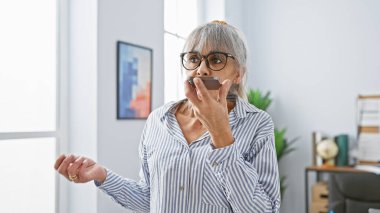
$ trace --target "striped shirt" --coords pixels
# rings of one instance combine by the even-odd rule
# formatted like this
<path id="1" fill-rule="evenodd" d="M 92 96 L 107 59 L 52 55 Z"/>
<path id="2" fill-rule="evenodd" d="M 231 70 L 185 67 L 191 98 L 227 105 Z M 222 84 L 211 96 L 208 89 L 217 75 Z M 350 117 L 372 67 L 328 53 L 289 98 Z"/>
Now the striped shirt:
<path id="1" fill-rule="evenodd" d="M 175 112 L 180 102 L 171 102 L 153 111 L 149 116 L 144 128 L 139 147 L 139 154 L 141 161 L 140 181 L 124 178 L 107 169 L 107 176 L 104 184 L 95 183 L 100 189 L 110 196 L 114 201 L 127 208 L 137 212 L 178 213 L 223 213 L 238 212 L 242 213 L 255 212 L 262 213 L 271 212 L 279 212 L 280 201 L 278 168 L 274 143 L 274 129 L 272 120 L 266 112 L 258 109 L 239 97 L 235 107 L 229 114 L 229 122 L 235 141 L 232 145 L 215 150 L 211 144 L 210 134 L 207 130 L 202 136 L 188 144 L 175 117 Z"/>

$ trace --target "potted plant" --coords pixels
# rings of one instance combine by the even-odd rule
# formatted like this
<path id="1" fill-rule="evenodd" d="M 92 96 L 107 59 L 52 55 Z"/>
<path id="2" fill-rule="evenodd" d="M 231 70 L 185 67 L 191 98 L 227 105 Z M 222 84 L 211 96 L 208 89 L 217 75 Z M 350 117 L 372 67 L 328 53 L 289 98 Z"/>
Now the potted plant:
<path id="1" fill-rule="evenodd" d="M 274 130 L 275 144 L 277 159 L 278 162 L 286 155 L 295 150 L 296 149 L 292 146 L 298 138 L 296 138 L 290 141 L 288 141 L 285 135 L 286 133 L 286 128 L 280 129 L 275 128 Z M 252 89 L 249 89 L 247 94 L 248 102 L 253 105 L 262 110 L 266 111 L 267 109 L 270 105 L 272 101 L 269 91 L 264 94 L 263 92 L 257 89 L 256 90 Z M 280 186 L 281 198 L 283 198 L 283 195 L 286 188 L 285 182 L 286 176 L 282 175 L 281 177 L 280 175 Z"/>

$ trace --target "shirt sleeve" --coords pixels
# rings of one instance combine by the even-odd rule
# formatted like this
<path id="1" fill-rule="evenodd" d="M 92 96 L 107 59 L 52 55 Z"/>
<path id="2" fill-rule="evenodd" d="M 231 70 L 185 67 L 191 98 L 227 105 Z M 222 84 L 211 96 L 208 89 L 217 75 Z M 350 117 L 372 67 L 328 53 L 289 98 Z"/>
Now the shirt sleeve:
<path id="1" fill-rule="evenodd" d="M 266 213 L 279 212 L 280 202 L 280 193 L 278 169 L 277 159 L 274 144 L 273 124 L 270 120 L 269 134 L 263 135 L 254 141 L 251 153 L 246 154 L 250 157 L 244 157 L 237 148 L 236 142 L 226 147 L 218 149 L 211 149 L 208 156 L 208 162 L 211 166 L 220 184 L 224 190 L 224 193 L 234 212 L 259 212 Z"/>
<path id="2" fill-rule="evenodd" d="M 101 184 L 95 181 L 95 185 L 102 191 L 108 195 L 117 203 L 124 207 L 133 211 L 142 212 L 150 212 L 150 180 L 146 153 L 145 148 L 143 143 L 144 139 L 145 132 L 146 126 L 143 132 L 139 148 L 139 157 L 142 163 L 139 175 L 140 175 L 140 181 L 136 181 L 131 179 L 121 177 L 121 176 L 108 169 L 107 170 L 107 176 L 105 181 Z"/>

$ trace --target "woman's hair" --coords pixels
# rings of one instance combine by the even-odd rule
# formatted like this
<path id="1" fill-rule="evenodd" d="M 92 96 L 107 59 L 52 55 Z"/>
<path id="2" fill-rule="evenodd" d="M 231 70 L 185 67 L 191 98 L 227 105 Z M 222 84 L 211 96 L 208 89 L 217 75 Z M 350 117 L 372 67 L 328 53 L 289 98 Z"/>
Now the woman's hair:
<path id="1" fill-rule="evenodd" d="M 188 37 L 184 46 L 184 52 L 193 51 L 197 51 L 201 52 L 205 48 L 212 50 L 216 50 L 226 52 L 232 54 L 234 57 L 240 73 L 241 81 L 237 88 L 237 95 L 246 100 L 246 89 L 245 85 L 246 83 L 247 61 L 247 46 L 245 38 L 243 34 L 236 28 L 230 25 L 223 21 L 212 21 L 212 22 L 202 25 L 193 30 Z"/>

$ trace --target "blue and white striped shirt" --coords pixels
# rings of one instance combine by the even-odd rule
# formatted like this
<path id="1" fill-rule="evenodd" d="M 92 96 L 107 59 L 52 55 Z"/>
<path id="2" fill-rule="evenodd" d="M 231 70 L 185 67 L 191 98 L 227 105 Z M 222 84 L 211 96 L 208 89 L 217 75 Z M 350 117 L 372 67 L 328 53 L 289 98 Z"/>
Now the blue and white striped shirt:
<path id="1" fill-rule="evenodd" d="M 149 115 L 141 138 L 139 151 L 142 167 L 140 174 L 142 180 L 136 181 L 122 177 L 107 169 L 107 178 L 102 185 L 96 184 L 100 189 L 112 197 L 114 201 L 127 208 L 137 212 L 180 213 L 221 213 L 238 212 L 242 213 L 255 212 L 261 213 L 268 212 L 279 212 L 280 202 L 278 166 L 274 144 L 273 123 L 269 115 L 265 112 L 256 108 L 243 99 L 238 98 L 235 107 L 229 114 L 229 121 L 235 141 L 232 145 L 218 149 L 212 149 L 209 132 L 205 132 L 202 136 L 189 145 L 183 135 L 174 113 L 180 102 L 171 102 L 155 110 Z"/>

